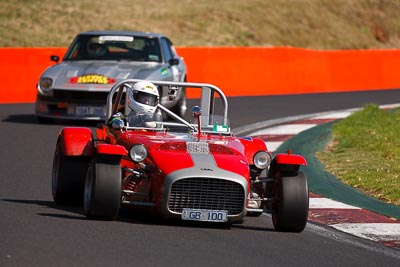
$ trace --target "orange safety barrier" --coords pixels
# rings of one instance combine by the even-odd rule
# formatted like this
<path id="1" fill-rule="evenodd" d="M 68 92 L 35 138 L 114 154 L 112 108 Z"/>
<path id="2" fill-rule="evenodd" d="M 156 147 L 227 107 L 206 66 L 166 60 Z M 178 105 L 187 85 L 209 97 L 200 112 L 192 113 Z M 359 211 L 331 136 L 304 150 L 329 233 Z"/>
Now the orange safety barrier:
<path id="1" fill-rule="evenodd" d="M 270 48 L 260 47 L 215 47 L 207 48 L 201 47 L 195 48 L 182 48 L 178 51 L 184 56 L 188 66 L 189 80 L 213 83 L 225 90 L 229 96 L 241 96 L 314 93 L 362 90 L 391 89 L 400 88 L 400 76 L 398 72 L 400 65 L 400 50 L 336 50 L 324 51 L 285 47 L 274 47 Z"/>
<path id="2" fill-rule="evenodd" d="M 365 90 L 396 89 L 400 88 L 400 77 L 397 73 L 400 68 L 400 50 L 331 50 L 325 51 L 286 47 L 177 47 L 178 53 L 183 56 L 187 64 L 188 72 L 188 81 L 211 83 L 217 85 L 229 96 L 245 96 L 334 92 Z M 19 103 L 35 101 L 37 80 L 46 67 L 55 64 L 48 59 L 54 54 L 62 57 L 66 50 L 65 48 L 0 48 L 0 57 L 1 89 L 0 103 Z"/>
<path id="3" fill-rule="evenodd" d="M 1 89 L 0 98 L 0 103 L 27 103 L 34 102 L 36 97 L 36 84 L 41 74 L 45 69 L 47 67 L 55 63 L 49 60 L 51 55 L 58 55 L 62 56 L 66 52 L 66 48 L 0 48 L 0 85 Z"/>

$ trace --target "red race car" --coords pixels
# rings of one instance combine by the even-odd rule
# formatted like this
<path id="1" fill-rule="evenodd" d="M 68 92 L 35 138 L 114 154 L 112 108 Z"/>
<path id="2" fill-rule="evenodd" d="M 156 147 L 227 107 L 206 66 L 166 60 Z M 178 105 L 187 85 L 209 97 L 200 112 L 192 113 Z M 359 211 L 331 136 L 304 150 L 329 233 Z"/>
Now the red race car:
<path id="1" fill-rule="evenodd" d="M 258 216 L 264 212 L 271 213 L 274 227 L 277 231 L 301 232 L 305 228 L 308 216 L 309 200 L 307 177 L 298 169 L 307 162 L 302 156 L 289 153 L 273 155 L 268 151 L 265 142 L 261 139 L 235 136 L 229 127 L 228 112 L 228 103 L 225 95 L 219 88 L 211 84 L 137 80 L 129 79 L 116 83 L 110 91 L 107 100 L 105 122 L 98 125 L 94 134 L 90 128 L 82 127 L 65 127 L 59 133 L 54 156 L 52 176 L 52 192 L 54 201 L 59 205 L 82 204 L 87 218 L 114 220 L 118 214 L 121 207 L 130 207 L 134 211 L 146 212 L 166 218 L 186 220 L 225 223 L 242 222 L 246 215 Z M 193 90 L 199 103 L 192 108 L 192 118 L 186 119 L 178 116 L 160 104 L 158 91 L 160 87 L 168 87 L 171 92 L 171 96 L 176 95 L 176 90 Z"/>

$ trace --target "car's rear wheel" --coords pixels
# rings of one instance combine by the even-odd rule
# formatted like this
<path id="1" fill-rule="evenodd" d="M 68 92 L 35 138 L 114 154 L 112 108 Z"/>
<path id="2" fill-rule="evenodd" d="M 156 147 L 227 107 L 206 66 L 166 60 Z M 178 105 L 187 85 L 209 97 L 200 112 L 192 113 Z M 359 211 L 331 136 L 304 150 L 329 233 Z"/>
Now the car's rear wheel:
<path id="1" fill-rule="evenodd" d="M 80 205 L 82 204 L 85 179 L 90 159 L 88 157 L 66 156 L 62 153 L 61 142 L 58 142 L 54 153 L 52 173 L 52 195 L 55 202 L 61 205 Z"/>
<path id="2" fill-rule="evenodd" d="M 273 187 L 272 217 L 274 227 L 277 231 L 288 232 L 300 232 L 304 230 L 307 222 L 309 206 L 309 196 L 307 180 L 306 176 L 300 171 L 296 176 L 287 176 L 276 178 Z"/>
<path id="3" fill-rule="evenodd" d="M 121 202 L 121 170 L 119 161 L 115 160 L 98 159 L 94 159 L 89 167 L 86 178 L 84 197 L 84 210 L 88 219 L 97 219 L 114 220 L 118 214 Z"/>

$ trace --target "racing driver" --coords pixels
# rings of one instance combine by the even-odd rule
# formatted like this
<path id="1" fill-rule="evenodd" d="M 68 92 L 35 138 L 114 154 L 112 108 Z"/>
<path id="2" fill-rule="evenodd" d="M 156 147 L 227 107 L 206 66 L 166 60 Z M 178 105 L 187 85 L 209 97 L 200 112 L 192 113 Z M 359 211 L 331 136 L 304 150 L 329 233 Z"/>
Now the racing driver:
<path id="1" fill-rule="evenodd" d="M 128 127 L 152 127 L 148 122 L 162 121 L 162 116 L 160 110 L 157 109 L 157 105 L 159 102 L 159 95 L 157 87 L 153 83 L 146 81 L 141 81 L 136 83 L 135 83 L 133 87 L 128 89 L 127 96 L 128 98 L 127 103 L 130 111 L 126 119 Z M 122 114 L 119 112 L 112 116 L 110 123 L 117 119 L 124 119 Z"/>

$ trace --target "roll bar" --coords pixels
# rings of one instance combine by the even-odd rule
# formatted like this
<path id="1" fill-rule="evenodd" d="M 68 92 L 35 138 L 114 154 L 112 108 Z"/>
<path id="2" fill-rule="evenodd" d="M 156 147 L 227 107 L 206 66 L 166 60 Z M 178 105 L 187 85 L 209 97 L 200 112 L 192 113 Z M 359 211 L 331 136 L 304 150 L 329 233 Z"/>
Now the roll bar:
<path id="1" fill-rule="evenodd" d="M 212 115 L 213 107 L 215 99 L 215 92 L 221 98 L 223 107 L 223 116 L 224 124 L 227 124 L 228 112 L 228 102 L 226 97 L 222 90 L 214 85 L 205 83 L 181 82 L 159 81 L 145 80 L 159 86 L 171 86 L 178 87 L 178 90 L 182 88 L 201 88 L 201 94 L 202 124 L 208 125 L 208 119 Z M 144 80 L 138 79 L 126 79 L 118 82 L 112 86 L 109 93 L 107 98 L 106 109 L 106 121 L 108 121 L 112 115 L 118 111 L 118 107 L 116 105 L 113 109 L 113 101 L 114 95 L 118 89 L 122 87 L 126 87 L 131 88 L 134 83 Z M 121 89 L 115 99 L 116 103 L 120 103 L 121 98 L 123 94 L 122 93 L 125 88 Z"/>

